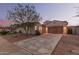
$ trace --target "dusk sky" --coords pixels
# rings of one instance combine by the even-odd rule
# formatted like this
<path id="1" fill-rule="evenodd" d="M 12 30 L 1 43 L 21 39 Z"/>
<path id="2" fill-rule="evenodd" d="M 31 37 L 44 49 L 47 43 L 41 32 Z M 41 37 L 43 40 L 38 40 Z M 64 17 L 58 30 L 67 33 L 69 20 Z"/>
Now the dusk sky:
<path id="1" fill-rule="evenodd" d="M 57 4 L 53 3 L 52 4 L 50 3 L 48 4 L 44 3 L 42 4 L 33 4 L 36 8 L 37 12 L 40 13 L 41 17 L 42 15 L 43 21 L 48 20 L 60 20 L 65 21 L 65 20 L 69 22 L 69 25 L 79 25 L 79 17 L 74 17 L 78 12 L 79 14 L 79 9 L 76 7 L 79 7 L 79 4 L 75 4 L 71 3 L 73 4 L 59 3 L 55 3 Z M 4 3 L 0 4 L 0 20 L 8 20 L 6 19 L 7 11 L 13 9 L 16 5 L 17 4 L 13 4 L 9 3 L 11 4 L 6 3 L 5 5 L 5 3 L 3 4 Z"/>

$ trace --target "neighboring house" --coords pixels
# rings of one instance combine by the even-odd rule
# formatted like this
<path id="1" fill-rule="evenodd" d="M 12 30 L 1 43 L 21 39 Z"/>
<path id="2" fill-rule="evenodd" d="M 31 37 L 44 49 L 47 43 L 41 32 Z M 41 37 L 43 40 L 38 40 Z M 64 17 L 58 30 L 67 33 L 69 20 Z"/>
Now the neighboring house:
<path id="1" fill-rule="evenodd" d="M 71 34 L 78 35 L 79 35 L 79 26 L 68 26 L 68 29 L 71 30 Z"/>
<path id="2" fill-rule="evenodd" d="M 79 26 L 76 26 L 76 30 L 75 31 L 78 36 L 79 34 Z"/>
<path id="3" fill-rule="evenodd" d="M 11 31 L 16 29 L 9 27 L 0 27 L 0 31 L 4 31 L 2 30 L 7 31 L 11 32 Z"/>
<path id="4" fill-rule="evenodd" d="M 75 30 L 76 26 L 68 26 L 68 34 L 76 34 L 76 28 Z"/>
<path id="5" fill-rule="evenodd" d="M 66 34 L 67 32 L 67 28 L 68 22 L 66 21 L 62 21 L 54 20 L 52 21 L 47 21 L 43 23 L 42 28 L 42 33 L 48 33 L 61 34 Z"/>
<path id="6" fill-rule="evenodd" d="M 0 31 L 4 31 L 2 30 L 9 31 L 10 32 L 16 30 L 14 28 L 10 27 L 10 25 L 16 23 L 10 20 L 0 20 Z"/>

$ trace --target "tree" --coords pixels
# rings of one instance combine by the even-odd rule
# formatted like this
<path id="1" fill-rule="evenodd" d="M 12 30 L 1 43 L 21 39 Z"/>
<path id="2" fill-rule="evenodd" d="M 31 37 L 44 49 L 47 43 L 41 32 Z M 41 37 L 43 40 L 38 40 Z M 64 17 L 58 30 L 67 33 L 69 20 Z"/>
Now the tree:
<path id="1" fill-rule="evenodd" d="M 26 5 L 22 4 L 17 4 L 17 5 L 13 10 L 9 10 L 8 13 L 8 19 L 15 21 L 17 24 L 21 24 L 22 25 L 22 29 L 23 27 L 26 32 L 27 33 L 30 29 L 30 28 L 34 26 L 38 23 L 40 22 L 41 18 L 39 14 L 38 12 L 37 14 L 35 7 L 33 5 L 27 4 Z M 26 28 L 27 25 L 27 30 Z"/>

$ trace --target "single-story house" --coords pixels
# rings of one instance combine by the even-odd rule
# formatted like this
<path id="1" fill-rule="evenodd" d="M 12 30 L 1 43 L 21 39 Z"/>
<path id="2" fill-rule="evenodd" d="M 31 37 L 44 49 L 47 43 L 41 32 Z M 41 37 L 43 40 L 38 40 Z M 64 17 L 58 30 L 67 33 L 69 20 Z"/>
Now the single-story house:
<path id="1" fill-rule="evenodd" d="M 48 33 L 61 34 L 66 34 L 67 32 L 67 26 L 68 22 L 66 21 L 61 21 L 55 20 L 53 21 L 46 21 L 42 24 L 41 24 L 37 22 L 37 25 L 31 27 L 28 32 L 32 34 L 35 34 L 35 30 L 39 30 L 39 31 L 42 35 L 44 33 Z M 16 24 L 15 27 L 16 28 L 15 31 L 18 32 L 26 33 L 26 32 L 23 27 L 24 26 L 26 26 L 25 24 L 27 24 L 25 23 L 23 24 Z M 33 23 L 30 23 L 31 26 Z M 26 31 L 27 29 L 27 27 L 26 27 Z"/>
<path id="2" fill-rule="evenodd" d="M 67 28 L 68 22 L 66 21 L 62 21 L 55 20 L 51 21 L 45 21 L 42 26 L 42 33 L 48 33 L 61 34 L 66 34 L 67 32 Z"/>

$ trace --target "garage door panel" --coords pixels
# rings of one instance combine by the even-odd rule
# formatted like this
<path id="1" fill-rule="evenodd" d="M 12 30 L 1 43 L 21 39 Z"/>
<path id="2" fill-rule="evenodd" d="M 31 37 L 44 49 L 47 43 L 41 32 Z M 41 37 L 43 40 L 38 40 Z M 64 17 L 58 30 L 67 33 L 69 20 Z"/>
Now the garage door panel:
<path id="1" fill-rule="evenodd" d="M 62 34 L 63 32 L 63 27 L 48 27 L 48 32 L 51 33 L 58 34 Z"/>

